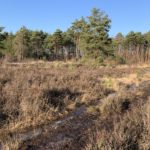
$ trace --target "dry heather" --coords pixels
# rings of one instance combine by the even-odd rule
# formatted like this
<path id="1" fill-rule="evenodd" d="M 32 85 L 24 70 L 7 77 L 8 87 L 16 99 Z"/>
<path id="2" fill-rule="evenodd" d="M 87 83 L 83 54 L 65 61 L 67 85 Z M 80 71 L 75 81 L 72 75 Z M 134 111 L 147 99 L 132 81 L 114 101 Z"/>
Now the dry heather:
<path id="1" fill-rule="evenodd" d="M 0 137 L 2 149 L 54 149 L 58 150 L 63 149 L 80 149 L 93 150 L 97 149 L 108 150 L 108 149 L 115 150 L 135 150 L 137 149 L 146 150 L 150 149 L 149 140 L 150 142 L 150 98 L 149 100 L 150 92 L 150 69 L 149 65 L 144 66 L 120 67 L 98 67 L 94 68 L 80 64 L 55 62 L 56 63 L 32 62 L 34 63 L 10 64 L 2 64 L 0 67 Z"/>

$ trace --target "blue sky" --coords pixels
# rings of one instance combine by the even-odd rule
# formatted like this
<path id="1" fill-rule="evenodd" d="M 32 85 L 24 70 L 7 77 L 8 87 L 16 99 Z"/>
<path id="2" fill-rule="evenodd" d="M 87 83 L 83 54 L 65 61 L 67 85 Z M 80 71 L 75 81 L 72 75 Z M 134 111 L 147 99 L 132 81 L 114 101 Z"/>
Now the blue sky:
<path id="1" fill-rule="evenodd" d="M 74 20 L 79 18 L 82 16 L 86 16 L 90 15 L 90 10 L 94 7 L 99 8 L 107 13 L 112 21 L 111 26 L 110 35 L 113 36 L 119 32 L 126 34 L 131 30 L 145 32 L 150 30 L 150 0 L 0 0 L 0 26 L 4 26 L 6 31 L 15 32 L 23 25 L 30 29 L 39 30 L 41 29 L 45 31 L 50 33 L 54 32 L 58 28 L 64 31 L 69 27 Z"/>

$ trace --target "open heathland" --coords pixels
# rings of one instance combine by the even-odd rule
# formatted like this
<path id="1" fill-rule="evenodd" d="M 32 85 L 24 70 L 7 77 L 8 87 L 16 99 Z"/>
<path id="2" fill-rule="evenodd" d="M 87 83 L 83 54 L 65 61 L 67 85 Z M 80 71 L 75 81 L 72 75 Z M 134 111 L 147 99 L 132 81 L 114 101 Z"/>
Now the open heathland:
<path id="1" fill-rule="evenodd" d="M 122 150 L 134 150 L 138 149 L 142 150 L 146 150 L 150 149 L 150 65 L 147 64 L 127 66 L 129 65 L 107 66 L 94 66 L 73 62 L 46 62 L 40 61 L 36 62 L 32 62 L 12 63 L 2 63 L 0 67 L 0 134 L 1 148 L 13 150 L 18 149 L 22 150 L 31 149 L 41 150 L 45 149 L 64 150 L 64 149 L 75 150 L 79 149 L 92 150 L 98 149 L 103 150 Z"/>

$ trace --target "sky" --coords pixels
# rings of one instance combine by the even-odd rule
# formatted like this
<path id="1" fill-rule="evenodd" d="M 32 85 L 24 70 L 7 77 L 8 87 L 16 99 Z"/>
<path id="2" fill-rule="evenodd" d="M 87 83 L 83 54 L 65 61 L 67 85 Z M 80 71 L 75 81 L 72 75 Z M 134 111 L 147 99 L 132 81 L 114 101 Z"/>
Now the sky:
<path id="1" fill-rule="evenodd" d="M 78 19 L 83 16 L 84 17 L 89 16 L 93 7 L 98 8 L 106 13 L 112 21 L 111 25 L 110 34 L 111 36 L 115 36 L 118 32 L 122 32 L 124 35 L 131 31 L 131 30 L 136 31 L 145 32 L 150 31 L 150 12 L 149 8 L 150 4 L 150 0 L 0 0 L 0 26 L 5 27 L 5 31 L 11 32 L 15 33 L 21 26 L 25 26 L 30 29 L 35 30 L 41 30 L 45 31 L 49 33 L 53 33 L 57 29 L 59 28 L 64 31 L 71 26 L 71 23 L 76 19 Z"/>

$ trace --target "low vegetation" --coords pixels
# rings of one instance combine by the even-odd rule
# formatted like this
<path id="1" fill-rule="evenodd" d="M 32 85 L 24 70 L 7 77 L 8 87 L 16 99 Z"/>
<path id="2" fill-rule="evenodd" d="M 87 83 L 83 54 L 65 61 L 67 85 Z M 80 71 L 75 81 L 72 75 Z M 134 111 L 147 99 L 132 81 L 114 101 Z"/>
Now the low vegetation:
<path id="1" fill-rule="evenodd" d="M 149 113 L 150 101 L 149 96 L 150 83 L 149 78 L 150 69 L 149 65 L 137 66 L 118 66 L 114 67 L 108 66 L 100 66 L 95 68 L 75 62 L 66 63 L 58 62 L 41 62 L 7 63 L 1 64 L 0 69 L 0 135 L 1 147 L 12 150 L 15 149 L 80 149 L 92 150 L 97 149 L 102 149 L 106 150 L 110 149 L 114 150 L 123 149 L 137 149 L 146 150 L 150 149 L 149 140 L 150 135 L 149 118 L 150 114 Z"/>

